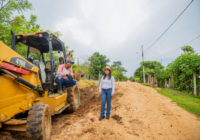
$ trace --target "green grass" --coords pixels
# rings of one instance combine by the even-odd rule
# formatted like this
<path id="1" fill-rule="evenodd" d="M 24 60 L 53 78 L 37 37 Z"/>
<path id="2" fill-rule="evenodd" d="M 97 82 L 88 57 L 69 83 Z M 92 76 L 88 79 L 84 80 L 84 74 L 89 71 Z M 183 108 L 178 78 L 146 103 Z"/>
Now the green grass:
<path id="1" fill-rule="evenodd" d="M 149 83 L 139 83 L 145 86 L 149 86 Z"/>
<path id="2" fill-rule="evenodd" d="M 191 94 L 193 93 L 189 93 L 184 91 L 179 91 L 168 88 L 164 88 L 160 89 L 154 88 L 159 93 L 173 100 L 172 101 L 172 102 L 176 102 L 178 106 L 179 106 L 191 113 L 195 114 L 196 116 L 200 117 L 200 96 L 195 96 Z M 140 83 L 140 84 L 145 86 L 149 86 L 148 83 Z"/>
<path id="3" fill-rule="evenodd" d="M 199 96 L 195 96 L 190 93 L 178 91 L 171 89 L 168 88 L 158 89 L 155 88 L 156 91 L 157 89 L 157 92 L 167 97 L 172 99 L 172 102 L 176 102 L 177 104 L 178 105 L 184 109 L 200 117 L 200 98 Z"/>

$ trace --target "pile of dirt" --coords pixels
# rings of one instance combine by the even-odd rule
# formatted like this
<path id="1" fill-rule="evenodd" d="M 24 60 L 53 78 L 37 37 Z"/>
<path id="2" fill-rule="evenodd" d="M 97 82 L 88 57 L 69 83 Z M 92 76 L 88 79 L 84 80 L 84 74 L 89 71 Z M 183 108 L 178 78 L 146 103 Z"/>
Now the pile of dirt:
<path id="1" fill-rule="evenodd" d="M 91 86 L 81 89 L 80 90 L 81 95 L 86 95 L 91 94 L 95 92 L 98 92 L 98 87 L 100 86 L 96 85 L 91 85 Z"/>
<path id="2" fill-rule="evenodd" d="M 99 95 L 98 94 L 98 88 L 100 87 L 93 85 L 89 87 L 87 87 L 85 88 L 80 90 L 80 104 L 79 109 L 74 113 L 80 117 L 81 116 L 85 113 L 89 111 L 89 110 L 93 108 L 95 110 L 99 109 L 99 105 L 101 104 L 101 99 Z"/>
<path id="3" fill-rule="evenodd" d="M 114 115 L 110 118 L 116 119 L 114 120 L 121 121 L 122 120 L 122 116 L 121 118 L 120 116 L 115 114 L 116 115 Z"/>
<path id="4" fill-rule="evenodd" d="M 82 79 L 79 81 L 78 82 L 79 89 L 83 89 L 87 87 L 89 87 L 93 85 L 99 85 L 99 84 L 92 80 L 82 80 Z"/>
<path id="5" fill-rule="evenodd" d="M 81 103 L 78 110 L 74 113 L 80 117 L 84 115 L 84 113 L 86 113 L 90 111 L 96 111 L 98 110 L 99 112 L 101 105 L 101 97 L 98 93 L 99 87 L 99 85 L 92 85 L 92 86 L 84 88 L 85 89 L 80 89 L 80 101 Z M 112 100 L 112 102 L 118 101 L 118 97 L 120 97 L 124 95 L 123 93 L 119 92 L 118 93 L 118 89 L 115 90 L 115 95 Z"/>
<path id="6" fill-rule="evenodd" d="M 85 130 L 82 131 L 85 133 L 90 133 L 88 132 L 92 133 L 95 132 L 95 128 L 89 128 Z"/>
<path id="7" fill-rule="evenodd" d="M 0 139 L 3 140 L 26 140 L 26 132 L 22 132 L 12 131 L 0 131 Z"/>

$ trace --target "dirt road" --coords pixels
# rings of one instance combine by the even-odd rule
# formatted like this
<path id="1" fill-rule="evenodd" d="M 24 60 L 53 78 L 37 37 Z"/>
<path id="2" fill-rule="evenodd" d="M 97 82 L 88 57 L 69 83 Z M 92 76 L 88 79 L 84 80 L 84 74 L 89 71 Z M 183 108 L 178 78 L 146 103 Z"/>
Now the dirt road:
<path id="1" fill-rule="evenodd" d="M 155 140 L 200 140 L 200 136 L 199 132 L 200 126 L 200 119 L 177 106 L 176 104 L 171 102 L 171 100 L 159 94 L 152 88 L 140 85 L 139 83 L 125 82 L 116 82 L 116 91 L 115 96 L 112 100 L 112 106 L 111 117 L 116 116 L 108 120 L 105 119 L 99 122 L 98 118 L 100 113 L 100 97 L 96 93 L 98 87 L 94 87 L 85 89 L 81 91 L 81 104 L 80 109 L 76 112 L 72 114 L 61 114 L 53 117 L 52 140 L 80 140 L 78 139 L 85 140 Z M 23 134 L 16 133 L 4 132 L 4 136 L 9 134 L 12 138 L 21 140 L 25 138 Z M 118 116 L 121 117 L 121 122 L 120 120 L 116 120 Z"/>

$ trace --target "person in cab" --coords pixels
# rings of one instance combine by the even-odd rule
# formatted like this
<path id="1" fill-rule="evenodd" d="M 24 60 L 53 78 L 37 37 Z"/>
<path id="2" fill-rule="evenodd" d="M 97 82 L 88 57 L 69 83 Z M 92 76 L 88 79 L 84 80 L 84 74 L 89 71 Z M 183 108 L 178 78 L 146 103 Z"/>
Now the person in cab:
<path id="1" fill-rule="evenodd" d="M 60 94 L 68 92 L 66 90 L 66 88 L 70 87 L 74 85 L 76 85 L 77 81 L 73 79 L 73 75 L 71 67 L 71 66 L 75 63 L 70 60 L 66 60 L 65 63 L 66 64 L 63 64 L 59 65 L 56 78 L 55 77 L 55 82 L 57 85 L 57 91 L 58 89 L 57 93 L 61 93 Z"/>

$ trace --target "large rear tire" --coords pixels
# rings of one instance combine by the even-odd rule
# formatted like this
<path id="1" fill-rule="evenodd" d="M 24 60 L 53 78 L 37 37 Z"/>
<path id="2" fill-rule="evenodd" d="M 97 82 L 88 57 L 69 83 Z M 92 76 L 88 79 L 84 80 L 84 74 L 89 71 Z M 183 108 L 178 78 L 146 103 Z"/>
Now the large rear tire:
<path id="1" fill-rule="evenodd" d="M 64 111 L 64 112 L 69 113 L 75 112 L 78 108 L 80 103 L 80 94 L 79 89 L 77 85 L 74 85 L 74 86 L 67 88 L 67 94 L 68 92 L 67 99 L 67 103 L 70 104 L 70 107 L 65 110 Z"/>
<path id="2" fill-rule="evenodd" d="M 40 103 L 35 104 L 31 109 L 28 114 L 27 123 L 27 131 L 26 133 L 28 138 L 34 140 L 50 140 L 51 138 L 51 115 L 49 107 L 47 103 L 40 102 Z"/>

